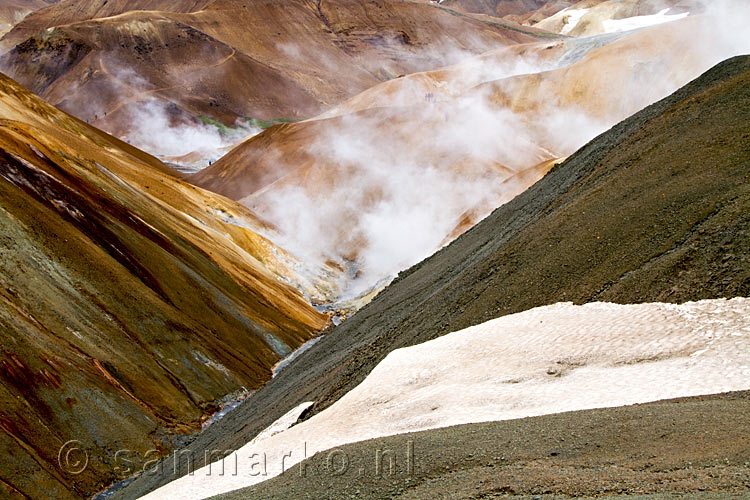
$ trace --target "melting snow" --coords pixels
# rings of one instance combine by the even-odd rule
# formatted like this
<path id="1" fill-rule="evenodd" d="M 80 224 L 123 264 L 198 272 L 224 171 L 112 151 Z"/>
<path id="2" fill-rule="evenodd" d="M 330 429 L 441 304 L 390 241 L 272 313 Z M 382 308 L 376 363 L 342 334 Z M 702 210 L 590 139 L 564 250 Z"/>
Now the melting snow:
<path id="1" fill-rule="evenodd" d="M 587 9 L 581 9 L 567 8 L 549 19 L 561 18 L 563 23 L 560 33 L 564 35 L 569 34 L 576 28 L 583 19 L 592 20 L 601 19 L 602 26 L 605 33 L 616 33 L 628 31 L 651 26 L 682 19 L 688 16 L 689 12 L 682 13 L 678 14 L 668 15 L 670 8 L 666 8 L 655 14 L 631 17 L 619 19 L 608 19 L 604 16 L 613 15 L 604 10 L 595 8 Z"/>
<path id="2" fill-rule="evenodd" d="M 667 15 L 667 12 L 671 9 L 667 8 L 656 14 L 632 17 L 623 19 L 603 20 L 603 26 L 606 33 L 622 32 L 664 23 L 682 19 L 688 16 L 689 12 L 672 15 Z"/>
<path id="3" fill-rule="evenodd" d="M 589 9 L 566 9 L 564 17 L 564 25 L 561 30 L 561 34 L 567 34 L 571 32 L 577 25 L 583 16 L 587 13 Z"/>
<path id="4" fill-rule="evenodd" d="M 251 485 L 275 476 L 317 452 L 370 438 L 467 423 L 511 419 L 568 411 L 642 403 L 661 399 L 750 389 L 750 299 L 740 298 L 729 300 L 708 300 L 680 305 L 664 304 L 621 305 L 598 303 L 576 306 L 566 302 L 503 317 L 419 345 L 394 351 L 383 360 L 363 382 L 328 409 L 298 425 L 289 428 L 309 403 L 288 413 L 268 431 L 240 449 L 231 461 L 238 470 L 210 475 L 208 466 L 173 482 L 144 497 L 148 499 L 199 499 Z M 257 456 L 263 456 L 263 466 L 259 471 Z"/>

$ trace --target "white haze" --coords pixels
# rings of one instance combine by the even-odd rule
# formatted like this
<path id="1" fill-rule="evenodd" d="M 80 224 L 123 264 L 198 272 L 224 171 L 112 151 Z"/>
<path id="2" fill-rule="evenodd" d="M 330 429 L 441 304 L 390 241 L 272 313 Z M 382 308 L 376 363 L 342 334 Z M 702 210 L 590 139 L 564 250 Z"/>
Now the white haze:
<path id="1" fill-rule="evenodd" d="M 125 138 L 134 145 L 145 151 L 160 157 L 179 157 L 193 153 L 200 163 L 191 165 L 195 170 L 208 165 L 208 161 L 216 161 L 227 152 L 228 148 L 260 132 L 259 128 L 250 125 L 243 120 L 239 120 L 230 128 L 229 133 L 223 133 L 214 125 L 195 122 L 176 121 L 170 117 L 169 109 L 170 101 L 151 97 L 133 102 L 126 106 L 128 121 L 131 125 Z M 482 44 L 477 39 L 467 44 L 475 48 L 473 52 L 445 43 L 439 47 L 431 47 L 408 54 L 410 59 L 450 63 L 470 58 Z M 288 59 L 306 63 L 314 59 L 317 66 L 331 72 L 346 73 L 347 69 L 323 53 L 291 44 L 279 44 L 278 48 Z M 119 68 L 116 72 L 117 78 L 125 87 L 151 92 L 151 84 L 130 69 L 112 62 L 113 67 Z"/>
<path id="2" fill-rule="evenodd" d="M 487 166 L 494 161 L 517 172 L 551 158 L 567 156 L 621 119 L 667 95 L 726 57 L 750 51 L 750 39 L 744 24 L 748 19 L 748 5 L 738 2 L 716 2 L 702 24 L 706 29 L 678 42 L 684 45 L 684 60 L 674 64 L 686 66 L 676 75 L 658 71 L 659 46 L 652 46 L 654 63 L 618 88 L 611 88 L 611 99 L 618 101 L 622 109 L 604 119 L 596 118 L 577 108 L 556 104 L 554 95 L 533 116 L 519 115 L 490 103 L 488 91 L 471 91 L 456 99 L 450 97 L 450 88 L 436 92 L 437 104 L 425 104 L 423 88 L 417 83 L 389 97 L 390 108 L 346 116 L 326 134 L 318 137 L 308 151 L 325 170 L 336 174 L 321 191 L 282 182 L 245 198 L 241 201 L 277 227 L 281 235 L 276 241 L 311 264 L 334 260 L 357 271 L 356 278 L 342 285 L 344 300 L 352 298 L 432 254 L 443 245 L 465 212 L 478 209 L 480 218 L 518 193 L 518 183 L 502 184 L 508 173 L 490 170 Z M 549 63 L 526 58 L 504 67 L 489 65 L 478 57 L 465 67 L 471 69 L 465 76 L 474 86 L 482 81 L 550 69 Z M 401 120 L 410 122 L 408 126 L 398 127 Z M 275 160 L 285 162 L 281 152 Z M 601 38 L 590 41 L 594 48 Z"/>
<path id="3" fill-rule="evenodd" d="M 405 137 L 387 129 L 391 116 L 380 113 L 375 117 L 352 115 L 343 117 L 340 125 L 316 141 L 309 152 L 334 166 L 336 179 L 324 189 L 313 193 L 305 187 L 289 186 L 241 200 L 276 226 L 282 234 L 281 245 L 309 262 L 331 259 L 338 262 L 342 256 L 353 260 L 359 274 L 344 295 L 344 299 L 353 298 L 378 282 L 427 257 L 443 244 L 456 227 L 463 213 L 474 208 L 482 210 L 480 217 L 509 199 L 506 193 L 515 191 L 512 185 L 501 184 L 510 175 L 506 170 L 493 171 L 485 166 L 493 161 L 515 170 L 563 155 L 574 144 L 584 144 L 606 126 L 572 110 L 556 116 L 574 126 L 555 152 L 544 151 L 535 144 L 536 127 L 509 111 L 497 111 L 484 104 L 484 96 L 463 99 L 448 106 L 401 108 L 396 114 L 417 115 L 430 132 L 429 137 Z M 542 129 L 554 126 L 556 121 L 542 123 Z"/>
<path id="4" fill-rule="evenodd" d="M 133 125 L 127 139 L 135 146 L 157 156 L 180 156 L 195 152 L 208 159 L 216 160 L 222 156 L 222 150 L 260 131 L 256 129 L 239 120 L 229 133 L 221 133 L 218 127 L 211 124 L 179 121 L 170 118 L 166 101 L 150 97 L 148 100 L 137 102 L 128 107 L 127 111 L 130 121 Z"/>

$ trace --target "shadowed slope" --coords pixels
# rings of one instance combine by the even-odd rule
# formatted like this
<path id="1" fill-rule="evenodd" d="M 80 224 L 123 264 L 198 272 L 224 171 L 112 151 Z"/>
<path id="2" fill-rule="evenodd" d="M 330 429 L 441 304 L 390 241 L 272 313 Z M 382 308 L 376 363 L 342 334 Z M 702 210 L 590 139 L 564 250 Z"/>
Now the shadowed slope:
<path id="1" fill-rule="evenodd" d="M 585 302 L 594 300 L 627 303 L 650 301 L 678 302 L 703 298 L 750 295 L 750 264 L 744 251 L 749 241 L 750 161 L 745 124 L 750 107 L 750 56 L 727 61 L 671 96 L 624 121 L 585 146 L 531 188 L 495 212 L 447 248 L 406 272 L 374 301 L 332 333 L 355 338 L 358 331 L 377 332 L 347 364 L 346 370 L 358 380 L 378 348 L 388 351 L 399 345 L 408 345 L 500 316 L 559 301 Z M 309 357 L 325 345 L 310 350 Z"/>
<path id="2" fill-rule="evenodd" d="M 199 436 L 188 448 L 199 457 L 204 449 L 236 449 L 300 402 L 317 401 L 313 413 L 323 410 L 359 383 L 391 351 L 508 314 L 559 301 L 635 303 L 649 301 L 680 302 L 699 299 L 750 295 L 750 265 L 745 249 L 750 246 L 750 153 L 746 128 L 750 106 L 750 56 L 725 61 L 673 95 L 641 111 L 592 141 L 522 194 L 499 209 L 446 248 L 406 272 L 363 309 L 328 334 L 222 422 Z M 140 478 L 124 491 L 133 498 L 175 477 L 171 474 Z"/>
<path id="3" fill-rule="evenodd" d="M 256 388 L 270 379 L 272 366 L 284 355 L 312 337 L 327 322 L 289 282 L 305 285 L 294 269 L 299 262 L 249 228 L 260 230 L 264 227 L 250 212 L 226 199 L 179 181 L 159 161 L 53 108 L 2 75 L 0 91 L 0 346 L 0 488 L 31 498 L 86 498 L 120 477 L 113 456 L 118 449 L 151 450 L 154 457 L 168 452 L 186 433 L 195 432 L 226 395 Z M 58 450 L 68 440 L 77 440 L 90 456 L 90 466 L 79 475 L 58 465 Z"/>

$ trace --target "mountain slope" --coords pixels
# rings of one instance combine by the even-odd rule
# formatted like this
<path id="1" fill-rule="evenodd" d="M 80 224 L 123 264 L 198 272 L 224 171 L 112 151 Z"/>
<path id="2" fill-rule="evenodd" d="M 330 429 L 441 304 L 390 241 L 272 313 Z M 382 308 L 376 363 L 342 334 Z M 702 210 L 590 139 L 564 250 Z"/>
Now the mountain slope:
<path id="1" fill-rule="evenodd" d="M 591 35 L 641 27 L 657 24 L 704 11 L 706 6 L 702 0 L 632 0 L 622 1 L 582 0 L 538 22 L 535 26 L 552 32 L 575 36 Z"/>
<path id="2" fill-rule="evenodd" d="M 407 271 L 350 319 L 338 326 L 214 428 L 203 433 L 185 449 L 201 457 L 205 449 L 236 449 L 292 408 L 306 401 L 317 401 L 311 414 L 320 413 L 358 384 L 392 350 L 424 341 L 504 315 L 559 301 L 635 303 L 650 301 L 670 302 L 750 295 L 750 266 L 745 249 L 750 247 L 750 156 L 746 126 L 750 110 L 750 57 L 743 55 L 720 64 L 674 94 L 640 112 L 593 140 L 530 188 L 429 259 Z M 141 495 L 175 477 L 159 474 L 135 480 L 124 492 L 131 497 Z"/>
<path id="3" fill-rule="evenodd" d="M 437 67 L 458 60 L 465 52 L 475 54 L 494 47 L 535 40 L 534 30 L 513 30 L 469 18 L 457 17 L 428 5 L 394 0 L 361 3 L 344 0 L 275 2 L 265 1 L 218 0 L 213 2 L 140 2 L 135 0 L 114 2 L 84 2 L 75 0 L 33 14 L 3 38 L 8 50 L 0 62 L 3 71 L 56 106 L 123 138 L 138 129 L 144 106 L 157 107 L 172 123 L 198 123 L 196 118 L 207 115 L 230 127 L 249 118 L 269 120 L 307 118 L 375 84 L 403 74 Z"/>
<path id="4" fill-rule="evenodd" d="M 253 389 L 271 378 L 272 365 L 326 325 L 328 319 L 313 309 L 300 291 L 286 283 L 305 287 L 306 280 L 296 273 L 301 263 L 256 233 L 265 227 L 247 210 L 226 199 L 184 183 L 156 159 L 53 108 L 5 76 L 0 76 L 0 324 L 0 490 L 2 498 L 85 498 L 118 479 L 114 454 L 119 448 L 154 450 L 151 456 L 164 455 L 186 434 L 199 430 L 206 417 L 217 410 L 223 397 Z M 58 455 L 61 445 L 73 439 L 90 454 L 89 468 L 79 474 L 60 466 Z"/>
<path id="5" fill-rule="evenodd" d="M 6 51 L 27 39 L 51 27 L 61 26 L 93 19 L 115 16 L 129 11 L 142 10 L 150 10 L 170 12 L 191 12 L 199 10 L 209 4 L 212 0 L 93 0 L 67 0 L 62 4 L 58 1 L 45 3 L 54 5 L 40 12 L 34 12 L 16 25 L 12 31 L 0 40 L 0 52 Z M 42 4 L 46 0 L 36 0 L 37 4 Z"/>
<path id="6" fill-rule="evenodd" d="M 48 2 L 44 0 L 5 0 L 0 7 L 0 36 L 5 34 L 25 17 L 35 10 L 48 6 L 52 1 Z"/>
<path id="7" fill-rule="evenodd" d="M 238 457 L 231 473 L 216 478 L 215 469 L 234 460 L 212 463 L 151 493 L 141 500 L 198 500 L 262 482 L 295 466 L 306 457 L 333 452 L 339 446 L 385 436 L 485 421 L 496 421 L 596 408 L 620 406 L 667 399 L 750 389 L 750 381 L 744 372 L 750 361 L 750 299 L 736 298 L 691 302 L 679 305 L 656 303 L 629 305 L 594 303 L 578 306 L 563 302 L 506 316 L 430 341 L 391 352 L 364 380 L 328 409 L 303 422 L 275 432 L 266 431 L 236 452 Z M 251 463 L 243 459 L 261 451 L 265 454 L 264 475 L 253 477 Z M 292 422 L 312 403 L 306 403 L 292 415 Z M 419 458 L 441 450 L 420 450 Z M 750 416 L 737 423 L 750 425 Z"/>
<path id="8" fill-rule="evenodd" d="M 167 13 L 137 11 L 108 18 L 75 23 L 46 31 L 19 44 L 3 60 L 4 71 L 53 104 L 118 136 L 127 137 L 140 127 L 147 126 L 139 120 L 147 115 L 137 107 L 163 101 L 167 112 L 177 121 L 188 122 L 201 115 L 214 116 L 231 124 L 241 116 L 296 116 L 315 112 L 310 95 L 275 69 L 188 25 L 169 18 Z"/>
<path id="9" fill-rule="evenodd" d="M 464 12 L 476 14 L 482 14 L 498 18 L 513 19 L 524 19 L 537 15 L 542 15 L 549 16 L 569 6 L 571 3 L 575 5 L 577 0 L 570 1 L 548 0 L 442 0 L 439 7 L 454 9 L 459 12 Z"/>

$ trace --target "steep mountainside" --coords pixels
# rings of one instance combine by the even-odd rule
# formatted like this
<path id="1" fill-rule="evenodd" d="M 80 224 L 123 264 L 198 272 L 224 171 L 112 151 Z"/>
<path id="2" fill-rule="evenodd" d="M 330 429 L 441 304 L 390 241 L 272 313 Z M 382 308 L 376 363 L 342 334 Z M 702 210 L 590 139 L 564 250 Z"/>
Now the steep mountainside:
<path id="1" fill-rule="evenodd" d="M 154 108 L 173 126 L 189 123 L 198 124 L 198 117 L 211 117 L 228 126 L 248 125 L 247 119 L 277 120 L 307 118 L 369 87 L 402 74 L 425 70 L 454 62 L 467 53 L 476 54 L 494 47 L 535 40 L 533 29 L 509 29 L 501 25 L 454 15 L 424 4 L 393 0 L 363 2 L 344 0 L 274 2 L 268 1 L 217 0 L 213 2 L 141 2 L 137 1 L 87 2 L 75 0 L 32 14 L 2 39 L 8 51 L 0 62 L 3 71 L 51 103 L 119 137 L 128 137 L 146 122 Z"/>
<path id="2" fill-rule="evenodd" d="M 560 301 L 635 303 L 650 301 L 669 302 L 750 295 L 750 263 L 745 249 L 750 247 L 750 152 L 746 127 L 750 110 L 750 56 L 727 60 L 672 95 L 620 123 L 585 146 L 524 193 L 502 207 L 437 254 L 405 272 L 383 292 L 346 322 L 335 328 L 229 416 L 197 437 L 185 450 L 202 457 L 203 450 L 236 449 L 289 410 L 306 401 L 316 401 L 311 416 L 328 407 L 363 380 L 376 364 L 396 348 L 412 345 L 501 316 Z M 136 497 L 176 477 L 171 473 L 142 476 L 125 489 L 119 498 Z"/>
<path id="3" fill-rule="evenodd" d="M 186 434 L 196 431 L 227 395 L 245 393 L 268 381 L 275 363 L 326 325 L 328 318 L 314 310 L 302 293 L 288 283 L 310 290 L 315 287 L 298 274 L 300 262 L 256 233 L 266 229 L 253 214 L 229 200 L 186 184 L 156 159 L 48 105 L 5 76 L 0 76 L 0 365 L 0 498 L 86 498 L 119 478 L 114 455 L 118 449 L 152 450 L 151 457 L 167 453 Z M 90 454 L 89 467 L 80 474 L 59 464 L 60 446 L 71 440 Z"/>

